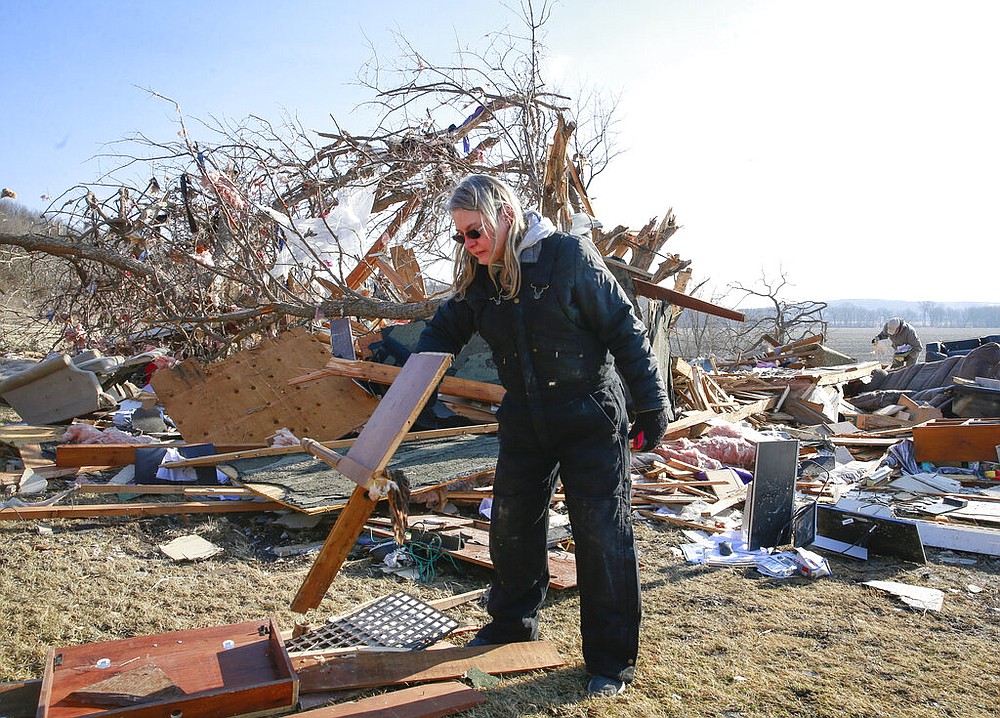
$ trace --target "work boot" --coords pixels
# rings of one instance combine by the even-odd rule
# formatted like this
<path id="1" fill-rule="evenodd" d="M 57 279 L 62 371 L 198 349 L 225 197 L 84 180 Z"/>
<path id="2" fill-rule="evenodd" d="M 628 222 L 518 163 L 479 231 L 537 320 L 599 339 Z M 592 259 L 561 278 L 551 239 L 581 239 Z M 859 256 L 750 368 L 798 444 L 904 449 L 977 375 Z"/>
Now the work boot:
<path id="1" fill-rule="evenodd" d="M 623 693 L 626 685 L 623 681 L 599 675 L 595 675 L 590 678 L 587 687 L 587 696 L 596 698 L 601 697 L 610 697 Z"/>

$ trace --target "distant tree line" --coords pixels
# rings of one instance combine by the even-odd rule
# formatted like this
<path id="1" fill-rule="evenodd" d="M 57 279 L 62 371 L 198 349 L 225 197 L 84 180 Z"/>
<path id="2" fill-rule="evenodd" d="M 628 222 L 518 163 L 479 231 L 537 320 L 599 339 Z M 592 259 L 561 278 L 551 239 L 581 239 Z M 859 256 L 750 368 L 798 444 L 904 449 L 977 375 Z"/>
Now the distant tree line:
<path id="1" fill-rule="evenodd" d="M 894 310 L 883 307 L 867 307 L 848 303 L 827 306 L 823 314 L 824 321 L 831 327 L 866 327 L 881 326 L 890 317 L 899 316 L 911 324 L 930 327 L 1000 327 L 1000 305 L 964 306 L 953 306 L 932 302 L 922 302 L 913 309 Z"/>

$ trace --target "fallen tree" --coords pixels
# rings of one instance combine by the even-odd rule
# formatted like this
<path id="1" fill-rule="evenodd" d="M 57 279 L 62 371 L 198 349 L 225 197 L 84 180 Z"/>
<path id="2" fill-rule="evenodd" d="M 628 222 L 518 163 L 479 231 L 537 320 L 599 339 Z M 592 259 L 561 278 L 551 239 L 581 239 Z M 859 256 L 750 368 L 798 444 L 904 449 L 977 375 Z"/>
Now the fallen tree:
<path id="1" fill-rule="evenodd" d="M 541 74 L 541 30 L 551 8 L 524 4 L 521 33 L 507 29 L 481 51 L 459 50 L 454 63 L 434 62 L 401 37 L 399 66 L 387 68 L 376 57 L 360 71 L 359 81 L 372 92 L 375 131 L 352 133 L 331 116 L 335 131 L 310 132 L 291 119 L 279 126 L 255 116 L 235 124 L 212 119 L 192 131 L 177 101 L 152 93 L 175 108 L 178 136 L 165 142 L 139 134 L 115 144 L 116 169 L 95 183 L 68 189 L 45 213 L 49 226 L 13 233 L 0 224 L 0 244 L 22 249 L 29 258 L 56 258 L 49 291 L 24 313 L 58 326 L 64 346 L 128 353 L 154 340 L 181 355 L 214 360 L 291 324 L 350 316 L 361 332 L 382 322 L 431 316 L 447 284 L 431 282 L 426 267 L 449 262 L 455 246 L 450 240 L 450 218 L 439 203 L 462 176 L 475 172 L 501 176 L 516 189 L 527 207 L 536 207 L 562 229 L 570 228 L 573 214 L 592 215 L 587 186 L 613 157 L 613 116 L 598 103 L 572 111 L 569 96 L 547 90 Z M 646 270 L 678 226 L 671 212 L 634 233 L 622 225 L 610 231 L 592 230 L 599 249 Z M 674 255 L 663 255 L 654 282 L 688 266 Z"/>

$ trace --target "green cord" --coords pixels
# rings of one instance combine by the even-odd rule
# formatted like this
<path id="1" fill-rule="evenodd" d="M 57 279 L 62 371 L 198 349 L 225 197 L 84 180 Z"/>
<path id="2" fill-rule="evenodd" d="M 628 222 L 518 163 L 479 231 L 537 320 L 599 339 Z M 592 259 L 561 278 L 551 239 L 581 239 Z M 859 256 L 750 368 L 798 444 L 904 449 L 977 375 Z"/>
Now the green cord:
<path id="1" fill-rule="evenodd" d="M 446 557 L 455 569 L 459 568 L 453 557 L 443 550 L 440 537 L 434 536 L 430 543 L 414 541 L 409 542 L 406 547 L 407 554 L 411 557 L 418 569 L 419 581 L 423 583 L 432 583 L 436 577 L 435 563 L 442 557 Z"/>

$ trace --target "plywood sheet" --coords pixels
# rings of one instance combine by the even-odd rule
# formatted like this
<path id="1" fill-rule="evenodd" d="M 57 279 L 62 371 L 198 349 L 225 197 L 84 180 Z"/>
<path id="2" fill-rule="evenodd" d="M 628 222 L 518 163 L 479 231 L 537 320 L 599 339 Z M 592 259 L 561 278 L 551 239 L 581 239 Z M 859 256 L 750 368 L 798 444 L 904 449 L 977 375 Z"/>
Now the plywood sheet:
<path id="1" fill-rule="evenodd" d="M 280 428 L 287 428 L 297 436 L 308 436 L 320 441 L 338 439 L 355 430 L 368 420 L 379 403 L 350 379 L 335 377 L 316 384 L 289 386 L 288 380 L 324 367 L 331 355 L 327 343 L 302 330 L 293 330 L 254 349 L 239 353 L 221 362 L 205 365 L 189 359 L 174 369 L 161 370 L 153 376 L 152 385 L 160 402 L 187 442 L 262 443 Z"/>

